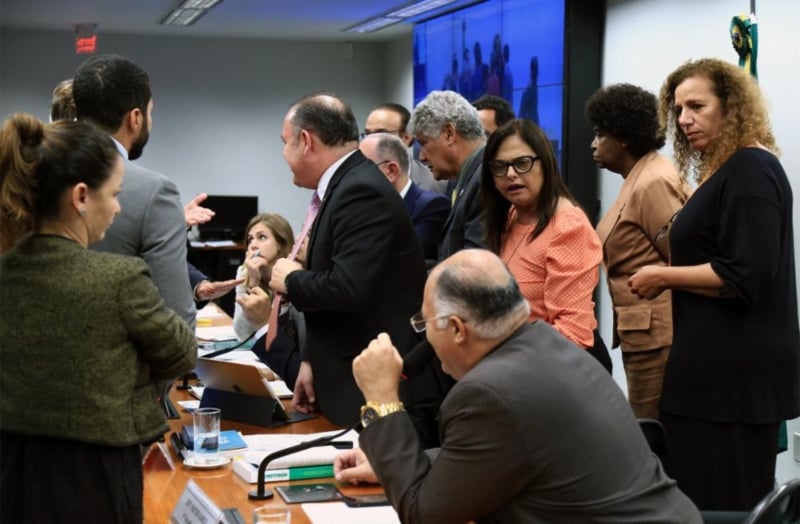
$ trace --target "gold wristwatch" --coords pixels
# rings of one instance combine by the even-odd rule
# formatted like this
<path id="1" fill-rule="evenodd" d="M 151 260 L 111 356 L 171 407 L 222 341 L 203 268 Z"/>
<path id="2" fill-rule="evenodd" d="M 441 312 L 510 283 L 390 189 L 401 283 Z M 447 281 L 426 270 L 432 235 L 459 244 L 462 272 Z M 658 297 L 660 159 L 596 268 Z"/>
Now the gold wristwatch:
<path id="1" fill-rule="evenodd" d="M 365 428 L 374 421 L 384 416 L 400 411 L 404 411 L 404 405 L 401 401 L 382 404 L 368 401 L 361 408 L 360 415 L 361 425 Z"/>

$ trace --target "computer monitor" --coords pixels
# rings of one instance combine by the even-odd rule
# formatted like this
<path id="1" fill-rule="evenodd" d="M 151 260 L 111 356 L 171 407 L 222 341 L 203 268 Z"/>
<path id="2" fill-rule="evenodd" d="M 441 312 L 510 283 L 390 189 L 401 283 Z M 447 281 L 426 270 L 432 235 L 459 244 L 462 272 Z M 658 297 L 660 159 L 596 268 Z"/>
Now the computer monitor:
<path id="1" fill-rule="evenodd" d="M 212 220 L 205 224 L 198 225 L 198 230 L 201 240 L 231 240 L 236 242 L 243 241 L 246 227 L 250 219 L 258 213 L 258 196 L 251 196 L 209 195 L 203 206 L 213 210 L 216 214 Z"/>

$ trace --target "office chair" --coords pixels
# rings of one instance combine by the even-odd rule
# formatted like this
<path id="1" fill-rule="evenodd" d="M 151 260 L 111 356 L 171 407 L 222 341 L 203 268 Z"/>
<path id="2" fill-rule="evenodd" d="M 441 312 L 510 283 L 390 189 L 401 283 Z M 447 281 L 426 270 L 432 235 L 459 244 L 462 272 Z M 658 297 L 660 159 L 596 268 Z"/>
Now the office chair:
<path id="1" fill-rule="evenodd" d="M 655 419 L 641 418 L 637 420 L 644 435 L 652 451 L 663 461 L 667 454 L 667 446 L 665 430 L 660 422 Z"/>
<path id="2" fill-rule="evenodd" d="M 751 513 L 744 524 L 792 524 L 800 522 L 800 479 L 793 479 L 778 487 L 769 494 L 763 499 L 759 503 Z"/>

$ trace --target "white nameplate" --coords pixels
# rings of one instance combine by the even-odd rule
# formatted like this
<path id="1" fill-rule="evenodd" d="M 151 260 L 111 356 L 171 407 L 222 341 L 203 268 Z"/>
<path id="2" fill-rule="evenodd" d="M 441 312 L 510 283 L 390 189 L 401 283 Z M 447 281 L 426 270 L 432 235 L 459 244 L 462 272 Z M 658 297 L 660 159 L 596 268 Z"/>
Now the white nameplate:
<path id="1" fill-rule="evenodd" d="M 171 524 L 226 524 L 223 513 L 193 480 L 190 479 L 184 491 L 170 517 Z"/>

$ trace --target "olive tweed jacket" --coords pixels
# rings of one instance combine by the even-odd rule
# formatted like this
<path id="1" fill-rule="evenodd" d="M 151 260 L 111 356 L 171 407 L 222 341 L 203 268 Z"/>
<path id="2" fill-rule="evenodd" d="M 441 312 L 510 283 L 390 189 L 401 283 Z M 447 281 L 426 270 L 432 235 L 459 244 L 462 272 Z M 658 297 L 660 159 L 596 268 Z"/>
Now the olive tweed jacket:
<path id="1" fill-rule="evenodd" d="M 185 322 L 165 306 L 150 278 L 146 264 L 135 258 L 86 250 L 73 241 L 58 236 L 30 236 L 0 258 L 0 429 L 5 432 L 60 438 L 113 446 L 126 446 L 155 439 L 168 429 L 162 408 L 157 404 L 155 381 L 173 378 L 192 369 L 196 360 L 196 344 L 194 335 Z"/>

